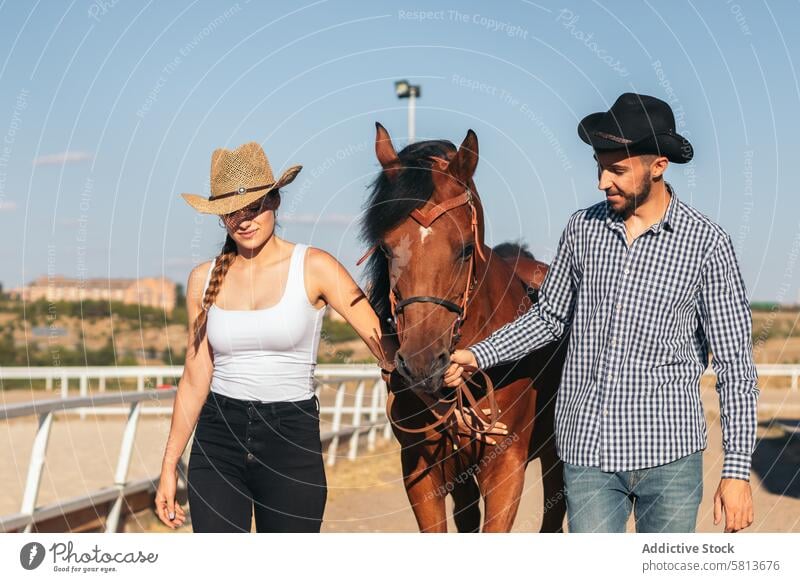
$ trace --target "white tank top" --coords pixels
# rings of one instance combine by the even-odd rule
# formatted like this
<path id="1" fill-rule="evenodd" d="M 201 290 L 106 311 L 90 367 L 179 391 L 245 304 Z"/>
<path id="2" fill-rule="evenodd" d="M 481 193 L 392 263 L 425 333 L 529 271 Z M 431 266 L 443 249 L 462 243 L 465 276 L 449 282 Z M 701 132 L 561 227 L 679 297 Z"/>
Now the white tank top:
<path id="1" fill-rule="evenodd" d="M 214 361 L 211 391 L 234 398 L 265 402 L 306 400 L 314 395 L 313 379 L 324 312 L 327 306 L 317 309 L 308 300 L 304 279 L 304 261 L 307 245 L 296 244 L 292 252 L 287 283 L 282 298 L 272 307 L 254 310 L 226 310 L 212 303 L 207 314 L 207 337 L 213 351 Z M 214 258 L 208 273 L 203 293 L 207 287 L 215 262 Z"/>

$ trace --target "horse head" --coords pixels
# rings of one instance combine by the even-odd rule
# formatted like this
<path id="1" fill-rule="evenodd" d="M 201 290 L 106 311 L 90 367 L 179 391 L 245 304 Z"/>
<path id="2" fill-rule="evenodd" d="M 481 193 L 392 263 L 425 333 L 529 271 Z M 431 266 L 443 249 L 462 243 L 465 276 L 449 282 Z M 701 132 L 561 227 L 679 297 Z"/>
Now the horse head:
<path id="1" fill-rule="evenodd" d="M 383 333 L 396 333 L 399 346 L 395 355 L 396 370 L 409 382 L 411 389 L 432 394 L 439 391 L 443 375 L 450 363 L 450 354 L 458 342 L 461 324 L 467 316 L 470 296 L 474 292 L 485 256 L 483 237 L 483 211 L 472 179 L 479 159 L 477 135 L 470 129 L 458 149 L 450 141 L 436 140 L 416 142 L 397 152 L 386 129 L 377 123 L 375 148 L 381 171 L 373 185 L 362 223 L 362 238 L 375 250 L 368 265 L 370 299 L 384 326 Z"/>

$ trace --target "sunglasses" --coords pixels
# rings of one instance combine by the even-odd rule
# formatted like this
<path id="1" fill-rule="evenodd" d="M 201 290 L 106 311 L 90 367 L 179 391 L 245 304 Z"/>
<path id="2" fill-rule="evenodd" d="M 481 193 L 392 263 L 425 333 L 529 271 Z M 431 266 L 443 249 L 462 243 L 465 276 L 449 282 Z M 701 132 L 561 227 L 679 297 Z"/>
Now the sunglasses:
<path id="1" fill-rule="evenodd" d="M 271 207 L 274 197 L 270 194 L 255 202 L 243 208 L 228 214 L 221 215 L 222 220 L 227 226 L 231 227 L 248 220 L 252 220 L 257 216 Z"/>

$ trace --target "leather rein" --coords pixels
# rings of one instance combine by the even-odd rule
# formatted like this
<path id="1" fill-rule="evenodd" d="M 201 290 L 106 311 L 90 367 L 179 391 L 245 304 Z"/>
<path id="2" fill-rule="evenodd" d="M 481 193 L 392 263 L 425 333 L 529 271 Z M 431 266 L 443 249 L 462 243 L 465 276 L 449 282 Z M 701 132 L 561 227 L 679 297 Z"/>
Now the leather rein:
<path id="1" fill-rule="evenodd" d="M 477 282 L 477 276 L 475 262 L 475 251 L 483 261 L 487 261 L 479 243 L 477 210 L 473 198 L 472 192 L 467 188 L 462 195 L 450 199 L 423 212 L 419 209 L 414 209 L 409 216 L 426 228 L 448 211 L 467 204 L 471 213 L 471 228 L 476 246 L 470 257 L 466 286 L 461 298 L 460 305 L 445 299 L 433 296 L 413 296 L 398 302 L 394 288 L 390 289 L 389 296 L 392 316 L 390 323 L 401 340 L 402 334 L 400 317 L 408 305 L 421 302 L 433 303 L 456 313 L 456 319 L 451 328 L 449 350 L 452 354 L 461 337 L 461 326 L 466 317 L 471 294 Z M 416 434 L 438 429 L 449 429 L 453 442 L 453 447 L 457 449 L 458 437 L 458 423 L 455 417 L 456 410 L 473 433 L 482 434 L 490 432 L 496 424 L 499 411 L 496 402 L 493 383 L 485 371 L 478 369 L 485 379 L 485 392 L 489 402 L 490 412 L 488 416 L 481 410 L 467 383 L 479 386 L 472 378 L 462 377 L 462 381 L 454 390 L 451 396 L 439 398 L 436 403 L 447 407 L 445 412 L 433 422 L 418 428 L 403 427 L 392 415 L 395 393 L 389 388 L 386 406 L 386 414 L 392 425 L 402 432 Z M 388 387 L 388 378 L 395 369 L 395 363 L 388 360 L 380 342 L 372 336 L 373 347 L 381 356 L 381 370 Z M 484 429 L 467 422 L 467 418 L 471 418 L 471 412 L 489 426 Z M 363 255 L 356 264 L 359 265 L 371 255 L 380 245 L 376 244 Z"/>

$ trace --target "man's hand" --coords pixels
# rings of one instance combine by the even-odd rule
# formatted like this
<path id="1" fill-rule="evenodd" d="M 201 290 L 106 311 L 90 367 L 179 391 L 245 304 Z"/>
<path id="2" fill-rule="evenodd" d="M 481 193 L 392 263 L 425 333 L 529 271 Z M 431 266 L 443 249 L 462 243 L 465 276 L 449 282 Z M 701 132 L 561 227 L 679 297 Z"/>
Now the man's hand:
<path id="1" fill-rule="evenodd" d="M 741 479 L 723 478 L 714 496 L 714 525 L 718 525 L 722 518 L 723 509 L 725 514 L 725 533 L 734 533 L 751 525 L 754 519 L 754 514 L 750 482 Z"/>
<path id="2" fill-rule="evenodd" d="M 464 372 L 469 376 L 478 368 L 476 359 L 473 353 L 469 350 L 455 350 L 451 355 L 451 364 L 444 376 L 443 382 L 445 386 L 452 387 L 456 387 L 461 383 Z"/>

